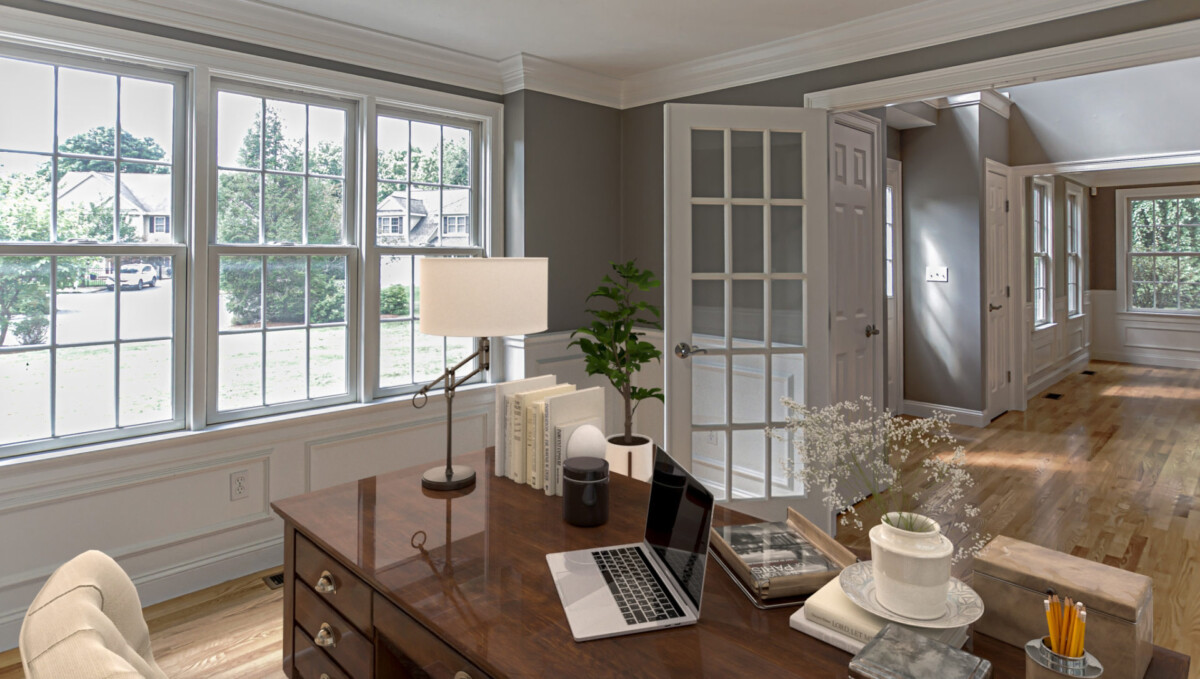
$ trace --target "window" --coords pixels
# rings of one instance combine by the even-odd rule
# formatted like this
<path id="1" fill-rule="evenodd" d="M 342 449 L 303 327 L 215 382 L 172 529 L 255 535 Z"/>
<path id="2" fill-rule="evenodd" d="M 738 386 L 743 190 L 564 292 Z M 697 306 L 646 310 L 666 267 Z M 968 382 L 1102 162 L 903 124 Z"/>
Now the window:
<path id="1" fill-rule="evenodd" d="M 401 227 L 402 221 L 399 216 L 379 216 L 377 221 L 380 234 L 389 235 L 404 235 Z"/>
<path id="2" fill-rule="evenodd" d="M 477 156 L 478 126 L 464 126 L 463 122 L 433 118 L 420 118 L 397 111 L 380 114 L 377 119 L 377 213 L 395 212 L 404 223 L 407 239 L 400 239 L 384 228 L 383 216 L 379 218 L 375 250 L 380 283 L 379 304 L 378 394 L 398 393 L 433 379 L 475 350 L 473 338 L 446 338 L 423 335 L 418 329 L 420 300 L 419 281 L 420 260 L 426 256 L 483 256 L 482 234 L 470 229 L 479 208 Z"/>
<path id="3" fill-rule="evenodd" d="M 357 248 L 349 243 L 353 186 L 344 168 L 352 167 L 354 107 L 337 101 L 220 84 L 215 95 L 217 159 L 214 245 L 210 250 L 215 292 L 209 297 L 217 305 L 216 360 L 209 370 L 215 421 L 349 400 L 354 391 L 349 327 L 354 324 L 354 283 Z"/>
<path id="4" fill-rule="evenodd" d="M 1052 298 L 1051 279 L 1053 270 L 1052 265 L 1051 240 L 1052 186 L 1035 180 L 1033 184 L 1032 211 L 1032 248 L 1034 322 L 1035 326 L 1045 325 L 1052 322 Z"/>
<path id="5" fill-rule="evenodd" d="M 1082 194 L 1069 184 L 1066 195 L 1066 243 L 1068 315 L 1073 316 L 1083 313 L 1082 295 L 1083 285 L 1083 264 L 1082 255 L 1083 249 Z"/>
<path id="6" fill-rule="evenodd" d="M 1121 216 L 1125 226 L 1127 250 L 1123 258 L 1127 281 L 1127 309 L 1137 311 L 1200 312 L 1200 187 L 1173 187 L 1158 189 L 1118 190 L 1118 205 L 1124 205 L 1126 211 Z"/>
<path id="7" fill-rule="evenodd" d="M 170 233 L 169 220 L 169 216 L 154 216 L 151 232 L 154 233 L 163 233 L 165 234 Z"/>
<path id="8" fill-rule="evenodd" d="M 149 203 L 168 213 L 181 214 L 181 196 L 174 183 L 185 167 L 182 77 L 159 71 L 13 49 L 0 60 L 0 194 L 0 455 L 109 439 L 182 427 L 182 320 L 179 314 L 183 291 L 174 287 L 170 272 L 184 268 L 186 249 L 181 240 L 149 239 L 143 213 Z"/>

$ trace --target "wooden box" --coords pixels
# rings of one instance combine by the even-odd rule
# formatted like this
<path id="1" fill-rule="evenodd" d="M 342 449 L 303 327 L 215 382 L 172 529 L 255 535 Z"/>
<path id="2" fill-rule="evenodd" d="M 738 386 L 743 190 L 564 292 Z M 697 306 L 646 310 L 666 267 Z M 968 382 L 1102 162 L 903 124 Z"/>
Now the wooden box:
<path id="1" fill-rule="evenodd" d="M 1148 577 L 999 535 L 991 541 L 975 558 L 972 586 L 986 605 L 983 616 L 975 625 L 975 630 L 1018 647 L 1047 633 L 1043 602 L 1049 590 L 1083 603 L 1088 609 L 1085 648 L 1104 665 L 1104 679 L 1143 679 L 1153 652 L 1153 613 L 1152 580 Z"/>

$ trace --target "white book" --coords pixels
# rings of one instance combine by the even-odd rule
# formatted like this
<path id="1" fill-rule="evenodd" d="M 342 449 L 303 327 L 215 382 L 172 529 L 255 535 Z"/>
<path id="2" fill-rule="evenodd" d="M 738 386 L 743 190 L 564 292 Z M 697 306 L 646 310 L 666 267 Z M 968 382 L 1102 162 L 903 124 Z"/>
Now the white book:
<path id="1" fill-rule="evenodd" d="M 534 447 L 537 443 L 533 404 L 543 402 L 546 398 L 575 391 L 576 387 L 572 384 L 560 384 L 555 386 L 516 394 L 518 413 L 513 413 L 522 420 L 523 446 L 514 454 L 513 459 L 517 467 L 518 482 L 533 485 L 537 488 L 541 489 L 540 480 L 542 467 L 537 457 L 540 447 Z"/>
<path id="2" fill-rule="evenodd" d="M 597 425 L 603 431 L 605 412 L 604 390 L 600 387 L 592 387 L 566 394 L 547 398 L 545 402 L 544 442 L 544 455 L 543 473 L 547 481 L 544 488 L 547 495 L 561 495 L 561 469 L 562 461 L 565 457 L 565 448 L 570 439 L 563 439 L 559 452 L 553 451 L 555 428 L 587 418 L 598 418 L 601 423 Z"/>
<path id="3" fill-rule="evenodd" d="M 553 386 L 558 381 L 554 375 L 545 375 L 525 379 L 512 381 L 496 385 L 494 413 L 495 476 L 508 476 L 508 460 L 512 454 L 508 444 L 511 439 L 513 420 L 511 419 L 513 402 L 508 401 L 507 397 L 523 392 Z"/>
<path id="4" fill-rule="evenodd" d="M 563 462 L 570 457 L 568 446 L 575 431 L 584 426 L 591 425 L 602 431 L 604 426 L 603 415 L 574 421 L 565 425 L 558 425 L 553 427 L 554 431 L 550 435 L 551 444 L 548 450 L 548 455 L 552 455 L 550 463 L 552 470 L 548 472 L 547 478 L 553 480 L 553 487 L 548 484 L 546 488 L 547 495 L 563 496 Z"/>
<path id="5" fill-rule="evenodd" d="M 865 643 L 842 633 L 811 621 L 805 616 L 805 608 L 800 608 L 789 618 L 789 624 L 792 628 L 849 653 L 855 656 L 864 647 Z"/>
<path id="6" fill-rule="evenodd" d="M 841 588 L 839 581 L 836 577 L 807 599 L 803 608 L 805 617 L 810 622 L 842 634 L 862 643 L 870 641 L 889 621 L 861 608 L 847 597 Z M 901 624 L 908 629 L 954 647 L 961 647 L 966 638 L 966 626 L 941 629 L 926 628 Z"/>

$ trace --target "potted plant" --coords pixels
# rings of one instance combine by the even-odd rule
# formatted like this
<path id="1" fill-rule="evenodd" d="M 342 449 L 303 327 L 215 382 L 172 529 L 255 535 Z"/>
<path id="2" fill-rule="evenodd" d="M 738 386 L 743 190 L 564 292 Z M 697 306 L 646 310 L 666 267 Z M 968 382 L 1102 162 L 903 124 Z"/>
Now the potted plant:
<path id="1" fill-rule="evenodd" d="M 967 521 L 979 516 L 979 508 L 964 500 L 973 480 L 966 468 L 965 450 L 950 433 L 950 415 L 937 410 L 928 418 L 900 418 L 874 408 L 868 396 L 856 401 L 845 401 L 821 408 L 805 406 L 784 398 L 788 414 L 783 430 L 769 430 L 769 434 L 780 440 L 788 432 L 797 455 L 785 465 L 787 474 L 802 481 L 806 488 L 823 489 L 825 505 L 833 512 L 843 512 L 840 523 L 863 527 L 860 509 L 868 508 L 872 519 L 878 516 L 879 523 L 869 530 L 876 597 L 880 604 L 893 612 L 915 619 L 934 619 L 944 612 L 952 562 L 974 555 L 988 542 Z M 925 453 L 940 448 L 949 448 L 948 454 L 929 454 L 915 471 L 902 476 L 906 461 L 916 452 Z M 942 530 L 960 534 L 958 549 Z"/>
<path id="2" fill-rule="evenodd" d="M 632 300 L 635 292 L 649 290 L 661 284 L 652 271 L 638 269 L 635 259 L 623 264 L 610 263 L 617 279 L 605 274 L 600 285 L 587 298 L 588 303 L 595 299 L 606 301 L 605 308 L 591 308 L 587 310 L 596 320 L 572 333 L 572 341 L 568 346 L 579 346 L 585 357 L 587 374 L 605 376 L 622 397 L 624 406 L 624 433 L 608 437 L 608 459 L 618 471 L 627 469 L 632 477 L 649 478 L 649 461 L 653 459 L 653 443 L 647 436 L 633 434 L 633 417 L 640 402 L 651 398 L 663 401 L 662 389 L 639 387 L 633 384 L 633 377 L 647 362 L 661 360 L 662 352 L 651 343 L 644 340 L 644 332 L 638 332 L 639 327 L 661 328 L 659 308 L 649 302 Z"/>

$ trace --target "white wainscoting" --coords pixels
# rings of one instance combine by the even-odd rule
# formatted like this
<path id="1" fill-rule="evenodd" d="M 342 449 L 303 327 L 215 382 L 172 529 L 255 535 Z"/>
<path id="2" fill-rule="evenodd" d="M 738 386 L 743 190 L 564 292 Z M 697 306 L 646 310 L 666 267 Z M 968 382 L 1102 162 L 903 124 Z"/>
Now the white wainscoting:
<path id="1" fill-rule="evenodd" d="M 445 400 L 433 396 L 425 409 L 414 409 L 408 398 L 223 426 L 200 432 L 166 434 L 130 442 L 0 462 L 0 623 L 0 650 L 14 648 L 26 608 L 53 569 L 86 549 L 100 549 L 115 557 L 134 579 L 145 606 L 283 563 L 282 522 L 268 507 L 271 501 L 359 478 L 440 459 L 445 451 Z M 462 388 L 455 399 L 454 453 L 473 451 L 491 443 L 493 388 L 482 385 Z M 230 473 L 247 473 L 249 494 L 230 501 Z"/>
<path id="2" fill-rule="evenodd" d="M 903 414 L 918 417 L 931 417 L 935 411 L 944 412 L 952 416 L 952 424 L 982 428 L 987 426 L 989 421 L 983 411 L 965 409 L 942 405 L 933 404 L 905 399 L 903 403 Z"/>
<path id="3" fill-rule="evenodd" d="M 1094 314 L 1090 291 L 1085 291 L 1083 298 L 1083 313 L 1072 317 L 1067 315 L 1067 298 L 1063 296 L 1054 300 L 1054 318 L 1063 319 L 1048 326 L 1033 329 L 1028 338 L 1026 372 L 1026 399 L 1031 398 L 1058 382 L 1073 371 L 1081 369 L 1090 359 L 1091 332 L 1090 325 Z M 1026 327 L 1033 328 L 1033 304 L 1028 302 L 1025 306 Z"/>
<path id="4" fill-rule="evenodd" d="M 1091 353 L 1094 359 L 1148 365 L 1188 368 L 1200 368 L 1200 316 L 1120 312 L 1116 310 L 1117 305 L 1116 292 L 1109 290 L 1092 290 L 1091 294 L 1093 303 L 1093 326 L 1094 340 Z"/>

